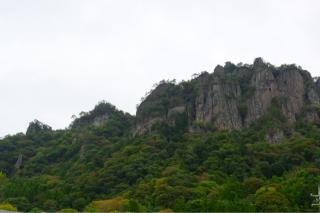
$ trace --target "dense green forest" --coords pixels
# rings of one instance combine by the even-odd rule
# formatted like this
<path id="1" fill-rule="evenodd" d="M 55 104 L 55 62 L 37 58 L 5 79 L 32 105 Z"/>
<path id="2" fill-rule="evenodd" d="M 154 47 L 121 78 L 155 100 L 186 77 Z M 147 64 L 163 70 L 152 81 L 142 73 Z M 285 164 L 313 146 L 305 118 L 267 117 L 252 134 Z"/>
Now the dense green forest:
<path id="1" fill-rule="evenodd" d="M 310 193 L 316 193 L 317 185 L 320 181 L 320 134 L 319 127 L 311 123 L 298 121 L 292 126 L 286 125 L 286 120 L 279 116 L 280 111 L 274 108 L 249 128 L 238 131 L 208 131 L 204 130 L 200 133 L 187 132 L 186 121 L 181 114 L 179 122 L 173 125 L 163 123 L 156 126 L 153 134 L 133 135 L 129 131 L 133 118 L 105 102 L 96 106 L 95 110 L 80 115 L 68 129 L 55 131 L 38 121 L 31 123 L 26 134 L 21 133 L 3 138 L 0 142 L 1 153 L 0 158 L 0 208 L 34 212 L 47 211 L 162 211 L 284 211 L 315 211 Z M 285 133 L 284 141 L 276 145 L 266 141 L 265 134 L 275 128 L 282 128 Z M 80 125 L 89 121 L 98 112 L 108 111 L 110 118 L 104 125 Z"/>

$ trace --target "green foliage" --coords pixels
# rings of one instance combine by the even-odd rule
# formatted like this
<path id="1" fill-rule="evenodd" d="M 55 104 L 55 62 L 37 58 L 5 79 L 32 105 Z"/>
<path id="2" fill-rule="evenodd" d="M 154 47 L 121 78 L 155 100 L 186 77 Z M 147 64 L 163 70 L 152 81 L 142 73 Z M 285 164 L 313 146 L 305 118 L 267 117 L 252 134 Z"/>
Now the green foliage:
<path id="1" fill-rule="evenodd" d="M 36 134 L 42 131 L 43 132 L 48 132 L 52 131 L 52 128 L 49 126 L 40 122 L 41 121 L 35 120 L 32 122 L 31 121 L 26 132 L 27 135 L 31 135 Z"/>
<path id="2" fill-rule="evenodd" d="M 42 210 L 36 207 L 33 208 L 29 211 L 33 213 L 37 213 L 44 212 Z"/>
<path id="3" fill-rule="evenodd" d="M 64 208 L 66 209 L 62 209 L 58 211 L 59 213 L 70 212 L 79 212 L 77 210 L 70 208 Z"/>
<path id="4" fill-rule="evenodd" d="M 239 103 L 238 109 L 240 116 L 242 120 L 243 123 L 244 121 L 244 120 L 247 114 L 248 109 L 246 104 L 242 103 L 240 105 Z"/>
<path id="5" fill-rule="evenodd" d="M 0 194 L 0 202 L 11 203 L 21 211 L 39 212 L 44 211 L 65 211 L 69 208 L 79 211 L 128 211 L 133 212 L 170 210 L 178 212 L 193 211 L 312 211 L 310 193 L 316 193 L 317 185 L 320 180 L 319 158 L 320 152 L 320 129 L 316 125 L 299 121 L 292 127 L 292 134 L 284 134 L 283 142 L 279 144 L 271 144 L 265 141 L 265 134 L 274 128 L 287 129 L 286 122 L 282 118 L 278 106 L 279 102 L 275 101 L 267 114 L 251 127 L 240 131 L 214 131 L 204 125 L 201 132 L 191 133 L 187 131 L 188 121 L 184 113 L 178 115 L 173 122 L 156 126 L 157 134 L 137 136 L 133 137 L 126 133 L 130 128 L 115 119 L 111 125 L 89 126 L 49 132 L 41 131 L 28 136 L 21 134 L 6 137 L 0 141 L 1 154 L 0 159 Z M 13 168 L 19 154 L 24 156 L 20 169 Z"/>
<path id="6" fill-rule="evenodd" d="M 29 201 L 26 197 L 16 197 L 12 198 L 8 198 L 6 201 L 12 204 L 18 208 L 20 210 L 25 211 L 29 211 L 31 208 L 32 207 Z"/>
<path id="7" fill-rule="evenodd" d="M 13 211 L 18 211 L 16 210 L 18 209 L 9 203 L 2 203 L 4 204 L 0 204 L 0 210 Z"/>
<path id="8" fill-rule="evenodd" d="M 106 101 L 103 101 L 98 104 L 95 107 L 92 111 L 88 112 L 81 112 L 79 118 L 75 118 L 70 126 L 73 128 L 80 128 L 87 127 L 93 124 L 93 128 L 96 135 L 102 135 L 108 137 L 117 136 L 121 136 L 128 133 L 128 131 L 133 124 L 133 120 L 132 116 L 127 113 L 120 111 L 114 106 Z"/>
<path id="9" fill-rule="evenodd" d="M 289 202 L 286 197 L 282 194 L 276 191 L 276 189 L 272 187 L 267 187 L 261 189 L 257 191 L 256 196 L 256 202 L 255 200 L 256 206 L 258 211 L 269 212 L 285 212 L 290 211 L 290 206 Z"/>
<path id="10" fill-rule="evenodd" d="M 43 205 L 43 208 L 50 212 L 54 212 L 57 211 L 57 202 L 55 200 L 49 199 L 50 200 L 46 200 Z"/>
<path id="11" fill-rule="evenodd" d="M 115 198 L 107 200 L 103 200 L 95 201 L 89 204 L 84 210 L 86 212 L 110 212 L 119 211 L 123 212 L 125 211 L 129 211 L 131 206 L 132 210 L 134 210 L 136 206 L 138 211 L 138 204 L 133 204 L 132 202 L 130 203 L 128 199 L 127 199 L 119 197 L 116 198 Z"/>
<path id="12" fill-rule="evenodd" d="M 201 132 L 214 131 L 215 129 L 214 127 L 211 123 L 198 121 L 193 121 L 192 124 L 192 128 L 195 129 L 193 130 L 197 132 Z"/>

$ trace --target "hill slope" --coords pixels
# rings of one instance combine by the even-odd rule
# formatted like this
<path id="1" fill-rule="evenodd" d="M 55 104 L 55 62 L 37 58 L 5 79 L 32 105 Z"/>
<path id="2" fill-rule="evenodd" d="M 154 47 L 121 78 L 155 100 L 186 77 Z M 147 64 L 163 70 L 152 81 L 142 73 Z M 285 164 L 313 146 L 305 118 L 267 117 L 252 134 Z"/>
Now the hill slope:
<path id="1" fill-rule="evenodd" d="M 162 210 L 189 211 L 316 211 L 311 206 L 312 200 L 309 194 L 315 193 L 320 179 L 320 134 L 318 122 L 318 82 L 314 82 L 309 73 L 295 66 L 283 66 L 276 68 L 257 58 L 253 65 L 234 65 L 228 62 L 225 67 L 217 67 L 213 74 L 203 73 L 190 81 L 177 84 L 166 82 L 159 84 L 139 106 L 136 118 L 117 109 L 107 102 L 100 102 L 91 112 L 83 113 L 66 130 L 52 130 L 49 126 L 37 121 L 31 122 L 26 134 L 20 133 L 0 140 L 0 203 L 10 203 L 17 207 L 19 211 L 55 211 L 67 208 L 71 208 L 81 211 L 158 211 Z"/>

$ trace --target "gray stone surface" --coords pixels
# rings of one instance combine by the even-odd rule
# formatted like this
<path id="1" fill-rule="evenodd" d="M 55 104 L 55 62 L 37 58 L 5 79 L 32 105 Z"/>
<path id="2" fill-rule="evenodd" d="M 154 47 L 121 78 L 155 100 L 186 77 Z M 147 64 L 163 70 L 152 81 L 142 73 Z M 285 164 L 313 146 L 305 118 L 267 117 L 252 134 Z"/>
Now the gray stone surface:
<path id="1" fill-rule="evenodd" d="M 296 121 L 298 115 L 302 114 L 304 106 L 308 106 L 310 109 L 319 107 L 320 99 L 320 80 L 312 78 L 308 72 L 294 65 L 284 65 L 277 67 L 265 62 L 260 58 L 256 58 L 253 65 L 244 65 L 236 66 L 229 62 L 223 67 L 219 65 L 215 68 L 214 73 L 210 74 L 205 72 L 199 75 L 194 79 L 184 84 L 174 85 L 170 84 L 162 85 L 154 89 L 138 108 L 137 112 L 136 131 L 141 133 L 150 131 L 152 125 L 159 121 L 170 121 L 171 117 L 174 112 L 187 113 L 190 126 L 194 121 L 214 124 L 217 129 L 239 129 L 250 126 L 251 124 L 265 114 L 276 99 L 280 106 L 282 113 L 287 119 L 289 124 Z M 319 116 L 316 110 L 310 110 L 303 115 L 310 121 L 320 122 Z M 187 87 L 192 88 L 189 90 L 195 94 L 190 98 L 184 98 L 188 92 Z M 154 113 L 158 108 L 162 108 L 157 113 Z M 172 92 L 175 87 L 178 92 Z M 145 113 L 148 109 L 152 113 Z M 159 100 L 167 100 L 164 102 Z"/>

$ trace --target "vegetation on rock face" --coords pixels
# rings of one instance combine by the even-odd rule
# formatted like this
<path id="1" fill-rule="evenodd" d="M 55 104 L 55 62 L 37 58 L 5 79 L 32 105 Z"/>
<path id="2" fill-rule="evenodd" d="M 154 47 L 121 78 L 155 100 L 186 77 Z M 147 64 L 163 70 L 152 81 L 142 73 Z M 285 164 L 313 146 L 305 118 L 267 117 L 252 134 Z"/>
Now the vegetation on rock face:
<path id="1" fill-rule="evenodd" d="M 39 122 L 31 123 L 26 135 L 21 133 L 0 139 L 0 204 L 0 209 L 37 212 L 46 211 L 72 212 L 77 211 L 97 212 L 116 211 L 189 212 L 236 211 L 250 212 L 255 211 L 315 211 L 310 193 L 316 193 L 317 186 L 320 181 L 320 128 L 318 124 L 297 116 L 297 121 L 289 123 L 281 108 L 287 100 L 279 98 L 273 98 L 270 105 L 263 115 L 248 127 L 240 130 L 218 130 L 211 122 L 193 121 L 192 107 L 198 87 L 198 81 L 194 80 L 177 85 L 172 82 L 162 82 L 163 90 L 154 91 L 143 101 L 139 110 L 145 110 L 138 119 L 143 119 L 151 113 L 159 115 L 172 113 L 167 112 L 170 107 L 180 105 L 180 101 L 189 101 L 190 105 L 183 111 L 152 126 L 152 134 L 134 134 L 136 118 L 118 110 L 108 102 L 100 102 L 91 112 L 83 113 L 66 130 L 54 130 Z M 247 97 L 251 97 L 253 89 L 245 86 L 243 78 L 241 86 Z M 245 106 L 237 105 L 244 121 L 248 112 Z M 228 63 L 228 75 L 232 76 L 236 66 Z M 206 79 L 209 74 L 203 73 L 195 79 Z M 14 166 L 19 158 L 23 159 L 18 167 Z M 272 142 L 277 134 L 282 136 L 275 139 L 276 143 Z M 249 65 L 240 65 L 250 69 Z"/>
<path id="2" fill-rule="evenodd" d="M 52 129 L 51 127 L 37 120 L 34 120 L 32 123 L 31 121 L 26 132 L 27 135 L 35 134 L 41 131 L 51 131 Z"/>
<path id="3" fill-rule="evenodd" d="M 119 136 L 123 135 L 128 133 L 133 124 L 133 118 L 130 114 L 117 110 L 116 107 L 109 103 L 104 101 L 98 103 L 92 111 L 88 112 L 81 112 L 79 119 L 74 115 L 74 120 L 70 126 L 72 128 L 81 128 L 90 126 L 101 127 L 95 129 L 98 131 L 102 131 L 97 134 L 104 134 L 107 136 L 111 136 L 111 134 Z"/>

